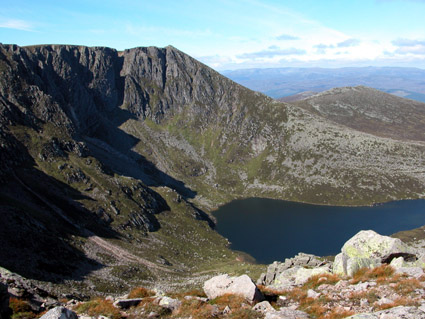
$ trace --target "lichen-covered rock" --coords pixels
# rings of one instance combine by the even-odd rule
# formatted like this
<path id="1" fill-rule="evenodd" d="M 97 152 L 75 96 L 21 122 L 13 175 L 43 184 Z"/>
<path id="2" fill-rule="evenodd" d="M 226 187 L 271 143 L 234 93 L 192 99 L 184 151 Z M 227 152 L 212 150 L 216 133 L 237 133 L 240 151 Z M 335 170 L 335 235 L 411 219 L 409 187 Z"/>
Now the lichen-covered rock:
<path id="1" fill-rule="evenodd" d="M 40 319 L 78 319 L 78 317 L 75 312 L 72 311 L 64 307 L 60 306 L 61 307 L 56 307 L 48 311 L 47 313 L 40 317 Z"/>
<path id="2" fill-rule="evenodd" d="M 371 230 L 361 231 L 346 242 L 341 249 L 341 253 L 336 256 L 333 267 L 333 273 L 352 276 L 358 269 L 366 267 L 372 268 L 377 266 L 384 262 L 389 263 L 394 258 L 401 256 L 408 256 L 411 258 L 415 256 L 412 253 L 412 249 L 401 241 L 400 239 L 383 236 Z"/>
<path id="3" fill-rule="evenodd" d="M 208 298 L 212 299 L 216 298 L 225 294 L 238 294 L 244 297 L 248 302 L 261 301 L 265 299 L 263 295 L 252 280 L 247 275 L 243 275 L 238 277 L 231 277 L 227 274 L 223 274 L 212 278 L 205 282 L 203 288 Z"/>

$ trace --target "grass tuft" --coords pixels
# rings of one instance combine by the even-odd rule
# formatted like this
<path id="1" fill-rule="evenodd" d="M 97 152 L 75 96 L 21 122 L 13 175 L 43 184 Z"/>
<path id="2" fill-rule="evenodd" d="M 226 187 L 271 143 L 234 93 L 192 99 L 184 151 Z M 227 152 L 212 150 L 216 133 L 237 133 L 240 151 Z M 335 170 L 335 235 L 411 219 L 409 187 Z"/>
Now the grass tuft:
<path id="1" fill-rule="evenodd" d="M 352 284 L 356 284 L 360 282 L 365 282 L 369 281 L 374 280 L 381 282 L 382 282 L 394 275 L 395 271 L 395 270 L 392 266 L 384 264 L 384 265 L 379 266 L 372 269 L 368 268 L 362 268 L 357 271 L 353 276 L 350 282 Z"/>
<path id="2" fill-rule="evenodd" d="M 102 315 L 110 318 L 111 319 L 119 319 L 122 317 L 120 311 L 115 307 L 113 305 L 112 301 L 110 300 L 100 298 L 96 298 L 96 299 L 86 302 L 80 304 L 75 307 L 75 311 L 80 314 L 84 313 L 93 316 L 98 316 Z"/>
<path id="3" fill-rule="evenodd" d="M 143 287 L 137 287 L 130 291 L 129 295 L 128 293 L 128 298 L 143 298 L 150 297 L 155 295 L 155 292 L 154 292 Z"/>

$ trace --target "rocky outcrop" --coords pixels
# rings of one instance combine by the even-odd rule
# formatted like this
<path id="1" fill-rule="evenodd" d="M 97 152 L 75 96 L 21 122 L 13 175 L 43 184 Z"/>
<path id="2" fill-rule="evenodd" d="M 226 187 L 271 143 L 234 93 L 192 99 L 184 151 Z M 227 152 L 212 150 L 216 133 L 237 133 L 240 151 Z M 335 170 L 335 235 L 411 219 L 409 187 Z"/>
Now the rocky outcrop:
<path id="1" fill-rule="evenodd" d="M 266 285 L 271 285 L 279 275 L 283 273 L 285 270 L 296 267 L 309 268 L 330 265 L 330 262 L 325 260 L 324 259 L 314 255 L 302 253 L 300 253 L 292 258 L 287 258 L 283 263 L 276 261 L 268 266 L 266 273 L 261 274 L 260 278 L 257 280 L 257 284 Z"/>
<path id="2" fill-rule="evenodd" d="M 372 268 L 380 265 L 383 263 L 389 263 L 395 258 L 402 257 L 407 261 L 416 260 L 413 250 L 401 241 L 400 239 L 382 236 L 371 230 L 366 231 L 361 231 L 354 236 L 344 244 L 341 250 L 341 253 L 336 256 L 333 266 L 333 273 L 352 276 L 358 269 L 366 267 Z"/>
<path id="3" fill-rule="evenodd" d="M 242 296 L 249 302 L 255 302 L 264 300 L 264 296 L 259 290 L 251 279 L 247 275 L 243 275 L 238 277 L 231 277 L 227 274 L 223 274 L 212 278 L 205 282 L 203 287 L 204 291 L 208 298 L 212 299 L 216 298 L 225 294 L 237 294 Z"/>

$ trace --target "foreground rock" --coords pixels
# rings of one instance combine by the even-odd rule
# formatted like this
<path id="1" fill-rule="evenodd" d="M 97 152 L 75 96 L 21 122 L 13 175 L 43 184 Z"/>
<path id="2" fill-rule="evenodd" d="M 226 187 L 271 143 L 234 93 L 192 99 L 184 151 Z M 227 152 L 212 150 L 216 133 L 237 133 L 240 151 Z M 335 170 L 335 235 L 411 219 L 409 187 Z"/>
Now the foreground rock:
<path id="1" fill-rule="evenodd" d="M 417 257 L 413 254 L 413 250 L 405 244 L 399 239 L 381 235 L 371 230 L 361 231 L 354 236 L 344 244 L 341 250 L 341 253 L 336 256 L 333 266 L 333 272 L 337 274 L 351 276 L 358 270 L 365 267 L 372 268 L 380 265 L 383 263 L 389 263 L 395 258 L 402 257 L 407 261 L 415 261 Z"/>
<path id="2" fill-rule="evenodd" d="M 282 308 L 278 311 L 270 312 L 266 313 L 265 318 L 266 319 L 307 319 L 309 318 L 308 314 L 302 311 L 290 309 L 288 308 Z"/>
<path id="3" fill-rule="evenodd" d="M 60 306 L 61 307 L 56 307 L 50 310 L 39 319 L 78 319 L 76 313 L 64 307 Z"/>
<path id="4" fill-rule="evenodd" d="M 358 314 L 351 316 L 345 319 L 390 319 L 394 318 L 411 319 L 421 319 L 425 318 L 425 312 L 415 307 L 408 307 L 401 306 L 373 313 L 366 313 Z"/>
<path id="5" fill-rule="evenodd" d="M 244 275 L 237 277 L 231 277 L 226 274 L 223 275 L 215 276 L 204 283 L 204 291 L 209 299 L 213 299 L 226 294 L 238 294 L 244 297 L 250 303 L 264 300 L 264 297 L 252 280 L 246 275 Z"/>

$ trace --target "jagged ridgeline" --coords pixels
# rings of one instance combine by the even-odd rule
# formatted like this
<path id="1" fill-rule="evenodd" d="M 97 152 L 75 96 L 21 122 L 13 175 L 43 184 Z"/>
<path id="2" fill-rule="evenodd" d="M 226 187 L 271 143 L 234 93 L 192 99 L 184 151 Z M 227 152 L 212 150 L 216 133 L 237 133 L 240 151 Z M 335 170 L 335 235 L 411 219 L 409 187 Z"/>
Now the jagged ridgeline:
<path id="1" fill-rule="evenodd" d="M 350 129 L 295 105 L 284 104 L 240 86 L 199 62 L 174 48 L 136 48 L 120 52 L 109 48 L 56 45 L 21 47 L 14 45 L 0 45 L 0 60 L 1 215 L 0 237 L 4 248 L 0 252 L 1 264 L 25 275 L 43 279 L 47 273 L 60 279 L 104 271 L 104 265 L 113 265 L 117 279 L 125 277 L 119 267 L 135 263 L 134 270 L 126 273 L 129 278 L 154 279 L 157 271 L 191 271 L 233 258 L 226 246 L 226 241 L 210 228 L 213 224 L 206 212 L 231 199 L 250 196 L 262 196 L 315 203 L 353 205 L 424 196 L 425 176 L 425 145 L 421 142 L 388 139 Z M 87 268 L 63 261 L 67 259 L 86 261 Z"/>

